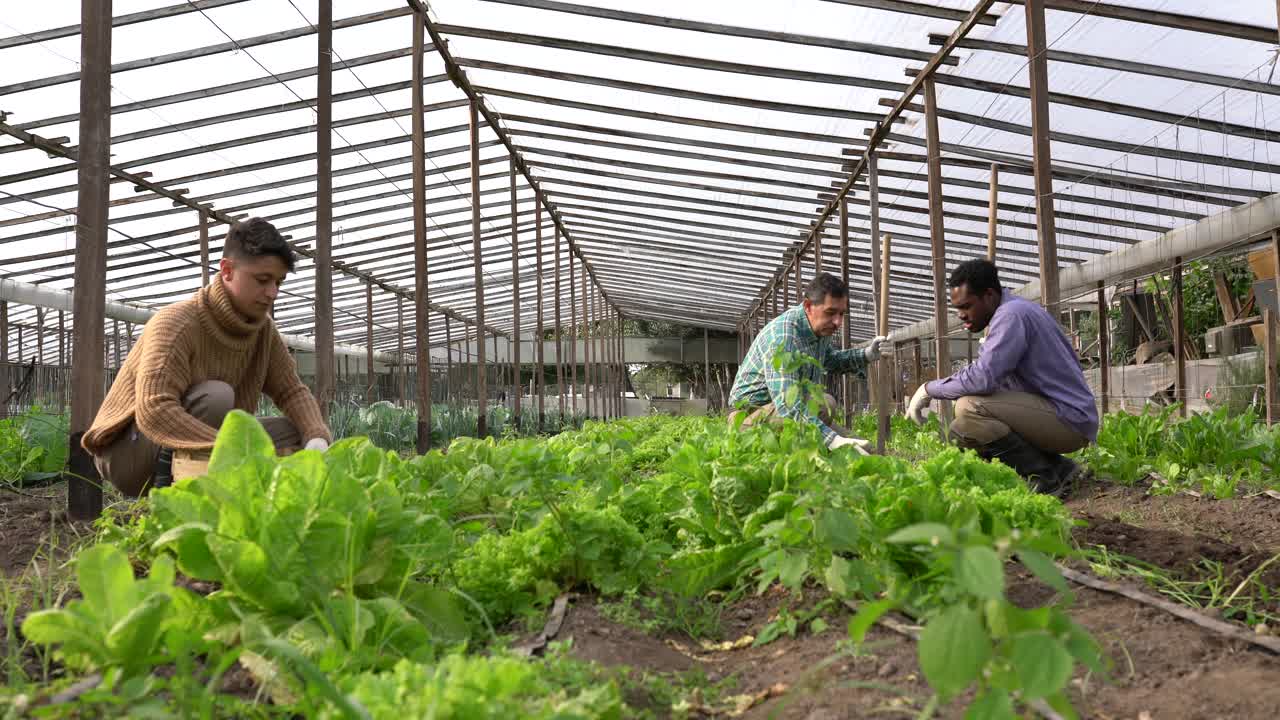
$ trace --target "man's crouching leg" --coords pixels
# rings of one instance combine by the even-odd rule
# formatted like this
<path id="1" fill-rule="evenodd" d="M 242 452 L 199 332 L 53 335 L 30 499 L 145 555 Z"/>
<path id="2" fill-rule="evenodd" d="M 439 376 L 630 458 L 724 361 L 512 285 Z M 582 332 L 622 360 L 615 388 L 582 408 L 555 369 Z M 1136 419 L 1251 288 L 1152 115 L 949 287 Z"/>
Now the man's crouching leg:
<path id="1" fill-rule="evenodd" d="M 1074 441 L 1070 430 L 1061 425 L 1047 400 L 1027 393 L 1002 393 L 992 396 L 965 396 L 957 401 L 951 431 L 957 446 L 974 449 L 983 459 L 991 460 L 998 459 L 1013 468 L 1035 491 L 1064 497 L 1069 494 L 1080 473 L 1079 466 L 1056 451 L 1069 452 Z"/>

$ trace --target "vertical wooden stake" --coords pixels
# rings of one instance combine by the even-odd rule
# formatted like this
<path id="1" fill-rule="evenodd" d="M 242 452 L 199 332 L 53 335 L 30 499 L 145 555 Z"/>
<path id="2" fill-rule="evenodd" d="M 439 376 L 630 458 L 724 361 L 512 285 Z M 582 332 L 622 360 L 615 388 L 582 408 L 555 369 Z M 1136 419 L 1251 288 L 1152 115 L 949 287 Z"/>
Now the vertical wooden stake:
<path id="1" fill-rule="evenodd" d="M 483 438 L 488 435 L 486 360 L 484 341 L 485 325 L 485 301 L 480 216 L 480 206 L 481 202 L 479 174 L 479 122 L 477 101 L 473 99 L 468 103 L 469 129 L 469 158 L 471 201 L 471 222 L 473 246 L 474 276 L 476 299 L 475 319 L 477 343 L 476 364 L 477 416 L 477 437 Z"/>
<path id="2" fill-rule="evenodd" d="M 878 432 L 877 449 L 880 454 L 884 453 L 891 439 L 891 426 L 889 405 L 891 392 L 889 386 L 892 381 L 891 369 L 887 361 L 881 360 L 876 363 L 879 370 L 876 380 L 879 387 L 877 394 Z M 877 335 L 887 337 L 889 333 L 889 288 L 892 253 L 892 238 L 890 234 L 885 234 L 881 243 L 879 292 L 877 318 L 878 322 Z"/>
<path id="3" fill-rule="evenodd" d="M 988 230 L 987 261 L 995 262 L 996 255 L 998 216 L 999 186 L 999 167 L 998 163 L 991 163 L 990 188 Z"/>
<path id="4" fill-rule="evenodd" d="M 445 314 L 446 344 L 446 371 L 445 404 L 452 407 L 454 398 L 453 389 L 454 376 L 452 344 L 451 335 L 451 318 Z"/>
<path id="5" fill-rule="evenodd" d="M 794 257 L 794 280 L 796 292 L 796 302 L 799 303 L 803 300 L 803 292 L 801 273 L 801 256 L 798 252 Z"/>
<path id="6" fill-rule="evenodd" d="M 1097 318 L 1099 353 L 1099 362 L 1101 397 L 1101 413 L 1106 414 L 1109 410 L 1110 374 L 1109 341 L 1109 315 L 1103 282 L 1099 281 L 1097 285 Z"/>
<path id="7" fill-rule="evenodd" d="M 57 375 L 59 388 L 59 412 L 65 412 L 67 408 L 67 379 L 65 370 L 67 366 L 66 347 L 65 311 L 58 310 L 58 363 L 59 371 Z M 4 417 L 4 403 L 0 398 L 0 418 Z M 2 331 L 0 333 L 0 343 L 7 342 Z M 0 392 L 6 392 L 1 385 Z"/>
<path id="8" fill-rule="evenodd" d="M 1182 258 L 1176 256 L 1171 273 L 1172 277 L 1172 318 L 1175 361 L 1175 402 L 1179 403 L 1179 416 L 1186 417 L 1187 412 L 1186 365 L 1186 348 L 1187 344 L 1183 303 Z"/>
<path id="9" fill-rule="evenodd" d="M 425 30 L 422 19 L 413 14 L 409 17 L 412 23 L 411 148 L 413 185 L 412 196 L 414 241 L 415 313 L 416 384 L 417 430 L 416 446 L 419 453 L 426 453 L 431 446 L 432 412 L 433 397 L 431 389 L 428 258 L 426 225 L 425 126 L 423 87 L 425 80 L 424 64 L 425 44 Z M 448 335 L 450 318 L 446 315 L 446 348 L 449 372 L 446 378 L 445 401 L 449 401 L 452 354 Z"/>
<path id="10" fill-rule="evenodd" d="M 97 361 L 103 356 L 107 246 L 107 225 L 109 216 L 110 90 L 112 27 L 112 0 L 81 0 L 81 58 L 78 166 L 78 190 L 75 259 L 75 283 L 73 289 L 73 323 L 76 345 L 82 351 L 75 354 L 72 372 L 73 394 L 69 429 L 68 514 L 75 519 L 93 519 L 101 515 L 102 491 L 93 457 L 80 445 L 83 435 L 92 424 L 103 398 L 103 368 Z"/>
<path id="11" fill-rule="evenodd" d="M 582 317 L 583 361 L 584 379 L 583 383 L 584 405 L 584 416 L 592 417 L 593 376 L 591 362 L 592 357 L 591 346 L 590 306 L 588 298 L 588 273 L 584 262 L 580 277 L 581 287 Z"/>
<path id="12" fill-rule="evenodd" d="M 317 56 L 316 194 L 315 281 L 316 394 L 322 414 L 327 418 L 336 395 L 336 365 L 334 353 L 334 326 L 332 284 L 332 81 L 332 0 L 320 0 L 318 5 Z"/>
<path id="13" fill-rule="evenodd" d="M 407 367 L 405 363 L 404 334 L 404 296 L 397 293 L 397 361 L 399 368 L 398 384 L 399 388 L 399 403 L 402 408 L 407 407 Z"/>
<path id="14" fill-rule="evenodd" d="M 565 370 L 563 360 L 564 355 L 563 351 L 561 329 L 562 324 L 561 311 L 561 232 L 557 225 L 554 236 L 554 301 L 553 310 L 555 354 L 559 417 L 558 426 L 562 426 L 565 413 Z"/>
<path id="15" fill-rule="evenodd" d="M 949 341 L 947 331 L 945 276 L 946 267 L 945 230 L 943 216 L 942 170 L 937 111 L 936 87 L 932 77 L 924 81 L 926 113 L 926 134 L 928 177 L 928 190 L 934 294 L 934 314 L 936 333 L 935 378 L 942 379 L 950 367 Z M 943 401 L 941 417 L 944 435 L 946 433 L 950 417 L 950 403 Z"/>
<path id="16" fill-rule="evenodd" d="M 843 283 L 848 288 L 850 281 L 849 232 L 848 203 L 846 198 L 842 198 L 840 204 L 839 228 L 840 250 L 840 272 Z M 850 378 L 847 373 L 841 376 L 841 392 L 844 415 L 844 424 L 847 429 L 852 425 L 853 407 Z M 841 333 L 840 347 L 847 349 L 852 345 L 852 323 L 850 301 L 847 297 L 845 323 Z M 872 196 L 872 227 L 876 226 L 875 195 L 873 191 Z M 873 266 L 875 262 L 875 247 L 873 243 Z"/>
<path id="17" fill-rule="evenodd" d="M 371 281 L 366 281 L 366 366 L 367 380 L 366 403 L 372 403 L 375 399 L 374 347 L 373 298 L 373 285 Z"/>
<path id="18" fill-rule="evenodd" d="M 520 340 L 521 318 L 520 272 L 519 259 L 519 237 L 517 225 L 517 169 L 513 156 L 509 164 L 512 264 L 513 320 L 512 336 L 513 340 L 512 355 L 512 363 L 515 380 L 515 390 L 513 402 L 513 413 L 518 423 L 520 418 L 522 389 L 521 378 L 522 373 Z M 535 194 L 535 205 L 541 205 Z"/>
<path id="19" fill-rule="evenodd" d="M 1277 319 L 1275 313 L 1266 310 L 1264 314 L 1265 332 L 1265 348 L 1264 355 L 1267 409 L 1266 413 L 1268 425 L 1274 424 L 1278 415 L 1277 400 L 1277 375 L 1276 340 L 1275 326 Z M 1273 256 L 1273 272 L 1280 272 L 1280 230 L 1273 230 L 1271 236 L 1271 248 Z M 1274 281 L 1277 293 L 1276 298 L 1280 303 L 1280 274 L 1276 274 Z"/>
<path id="20" fill-rule="evenodd" d="M 1051 165 L 1049 94 L 1047 71 L 1047 49 L 1045 23 L 1045 0 L 1026 0 L 1024 13 L 1027 35 L 1028 69 L 1032 122 L 1033 184 L 1035 195 L 1041 281 L 1041 294 L 1043 303 L 1053 317 L 1057 317 L 1060 303 L 1053 189 Z"/>
<path id="21" fill-rule="evenodd" d="M 577 291 L 575 281 L 575 260 L 570 245 L 568 259 L 570 302 L 569 364 L 570 368 L 570 415 L 577 415 L 578 379 L 578 345 L 580 336 L 578 324 L 577 297 Z"/>
<path id="22" fill-rule="evenodd" d="M 535 375 L 538 422 L 538 431 L 543 432 L 545 424 L 545 355 L 543 276 L 542 204 L 535 201 L 535 229 L 536 313 L 535 345 L 536 361 L 536 371 Z"/>

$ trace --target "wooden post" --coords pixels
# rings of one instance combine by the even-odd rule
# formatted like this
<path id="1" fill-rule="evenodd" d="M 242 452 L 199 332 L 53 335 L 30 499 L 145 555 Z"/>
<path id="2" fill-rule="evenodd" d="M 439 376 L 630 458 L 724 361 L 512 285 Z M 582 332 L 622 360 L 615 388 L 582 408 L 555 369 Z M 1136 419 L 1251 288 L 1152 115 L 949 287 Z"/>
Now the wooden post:
<path id="1" fill-rule="evenodd" d="M 840 204 L 839 228 L 840 246 L 840 269 L 842 281 L 848 288 L 850 281 L 848 202 L 846 198 L 842 198 Z M 841 392 L 844 415 L 844 424 L 846 428 L 852 425 L 853 407 L 849 373 L 844 373 L 841 378 Z M 845 325 L 841 332 L 841 348 L 847 349 L 852 345 L 851 311 L 850 302 L 847 297 Z M 875 197 L 874 191 L 871 195 L 872 219 L 872 228 L 876 226 Z M 873 265 L 875 261 L 874 254 L 875 247 L 873 242 Z M 873 228 L 873 238 L 876 236 Z"/>
<path id="2" fill-rule="evenodd" d="M 794 279 L 796 294 L 796 302 L 799 303 L 803 301 L 803 291 L 801 273 L 801 257 L 799 253 L 794 256 Z"/>
<path id="3" fill-rule="evenodd" d="M 41 366 L 45 365 L 44 344 L 44 321 L 46 314 L 46 309 L 42 307 L 36 307 L 36 321 L 37 353 L 36 351 L 37 364 Z"/>
<path id="4" fill-rule="evenodd" d="M 320 0 L 318 7 L 317 36 L 317 74 L 316 176 L 315 283 L 316 393 L 322 414 L 327 418 L 336 395 L 336 372 L 334 350 L 334 326 L 332 284 L 332 91 L 332 0 Z"/>
<path id="5" fill-rule="evenodd" d="M 471 223 L 473 244 L 474 276 L 476 299 L 475 321 L 477 340 L 476 370 L 477 408 L 477 437 L 484 438 L 487 434 L 487 403 L 486 358 L 484 343 L 485 313 L 480 214 L 481 201 L 479 174 L 479 123 L 477 102 L 473 99 L 468 103 L 469 115 L 469 159 L 471 198 Z"/>
<path id="6" fill-rule="evenodd" d="M 521 349 L 520 345 L 521 313 L 519 247 L 519 235 L 517 225 L 517 170 L 514 157 L 509 162 L 512 261 L 513 321 L 512 335 L 514 344 L 512 350 L 512 362 L 516 388 L 513 406 L 513 413 L 519 423 L 521 411 Z M 535 194 L 535 204 L 540 207 L 540 203 Z"/>
<path id="7" fill-rule="evenodd" d="M 1275 350 L 1276 352 L 1276 314 L 1268 309 L 1263 312 L 1265 328 L 1264 337 L 1265 384 L 1267 407 L 1266 414 L 1268 426 L 1274 424 L 1277 418 L 1277 387 L 1278 383 Z M 1271 248 L 1273 256 L 1273 273 L 1280 272 L 1280 230 L 1273 230 L 1271 236 Z M 1280 302 L 1280 274 L 1276 274 L 1274 281 L 1277 292 L 1277 301 Z"/>
<path id="8" fill-rule="evenodd" d="M 1109 410 L 1110 372 L 1109 345 L 1109 316 L 1103 282 L 1099 281 L 1097 285 L 1097 319 L 1099 354 L 1099 364 L 1101 399 L 1101 413 L 1106 414 Z"/>
<path id="9" fill-rule="evenodd" d="M 415 341 L 417 372 L 416 394 L 417 428 L 416 446 L 419 453 L 426 453 L 431 447 L 432 403 L 430 361 L 429 286 L 426 222 L 425 127 L 423 87 L 425 80 L 424 62 L 425 46 L 425 30 L 422 19 L 413 14 L 409 17 L 412 23 L 411 144 L 412 202 L 413 212 L 415 291 Z M 449 344 L 449 319 L 446 314 L 446 346 L 449 374 L 452 374 L 452 353 Z M 449 399 L 450 383 L 447 377 L 445 394 L 447 403 Z"/>
<path id="10" fill-rule="evenodd" d="M 880 386 L 877 392 L 878 434 L 877 449 L 880 454 L 884 453 L 891 439 L 890 402 L 890 383 L 894 381 L 889 364 L 885 359 L 876 363 L 879 369 L 876 384 Z M 890 234 L 885 234 L 881 244 L 879 293 L 877 319 L 878 323 L 877 336 L 889 336 L 889 286 L 892 251 L 892 238 Z"/>
<path id="11" fill-rule="evenodd" d="M 814 278 L 823 272 L 823 259 L 822 238 L 823 228 L 818 228 L 813 237 L 814 271 Z"/>
<path id="12" fill-rule="evenodd" d="M 989 207 L 987 260 L 994 263 L 996 258 L 999 188 L 999 167 L 998 163 L 992 163 L 989 184 L 990 188 Z"/>
<path id="13" fill-rule="evenodd" d="M 565 413 L 565 370 L 563 362 L 563 350 L 561 332 L 562 319 L 561 314 L 561 233 L 557 225 L 554 236 L 555 249 L 554 264 L 554 300 L 553 313 L 557 387 L 559 400 L 559 425 L 562 426 Z"/>
<path id="14" fill-rule="evenodd" d="M 73 288 L 73 325 L 77 347 L 72 372 L 73 391 L 69 430 L 68 513 L 72 518 L 88 520 L 99 517 L 102 507 L 102 489 L 92 456 L 81 446 L 81 439 L 92 423 L 103 398 L 103 369 L 98 360 L 103 356 L 108 221 L 109 215 L 110 93 L 112 0 L 81 0 L 81 59 L 75 271 L 76 281 Z"/>
<path id="15" fill-rule="evenodd" d="M 619 311 L 619 335 L 618 352 L 621 380 L 621 396 L 619 401 L 621 410 L 621 416 L 627 417 L 626 398 L 626 394 L 629 377 L 626 361 L 625 334 L 625 318 Z"/>
<path id="16" fill-rule="evenodd" d="M 571 246 L 568 258 L 570 302 L 570 334 L 569 341 L 570 383 L 570 414 L 575 416 L 577 412 L 578 378 L 578 342 L 580 335 L 578 325 L 577 302 L 577 291 L 575 281 L 575 263 Z"/>
<path id="17" fill-rule="evenodd" d="M 407 367 L 405 361 L 404 338 L 404 320 L 403 295 L 397 295 L 397 360 L 399 368 L 398 384 L 399 388 L 399 403 L 402 408 L 407 407 Z"/>
<path id="18" fill-rule="evenodd" d="M 708 410 L 710 410 L 711 396 L 711 378 L 709 344 L 709 334 L 708 329 L 704 327 L 704 372 L 705 392 L 708 404 Z"/>
<path id="19" fill-rule="evenodd" d="M 375 394 L 374 355 L 373 293 L 372 282 L 366 281 L 366 363 L 367 383 L 366 404 L 374 402 Z"/>
<path id="20" fill-rule="evenodd" d="M 59 390 L 59 412 L 65 412 L 67 408 L 67 379 L 65 370 L 67 366 L 66 347 L 66 341 L 65 312 L 59 309 L 58 314 L 58 366 L 59 370 L 57 374 Z M 4 403 L 0 397 L 0 417 L 4 417 Z M 0 332 L 0 343 L 6 342 L 3 332 Z M 0 392 L 7 392 L 1 385 Z"/>
<path id="21" fill-rule="evenodd" d="M 927 78 L 924 82 L 926 113 L 926 132 L 929 210 L 934 294 L 934 315 L 936 332 L 935 377 L 939 379 L 945 377 L 944 373 L 950 366 L 947 327 L 947 305 L 945 285 L 946 259 L 943 210 L 942 170 L 937 113 L 936 87 L 933 78 Z M 950 403 L 943 401 L 941 418 L 945 434 L 950 418 Z"/>
<path id="22" fill-rule="evenodd" d="M 586 417 L 592 417 L 592 402 L 593 390 L 592 385 L 593 377 L 591 363 L 592 354 L 590 344 L 591 333 L 590 320 L 590 306 L 588 298 L 588 273 L 584 264 L 580 278 L 581 285 L 582 323 L 584 384 L 583 388 L 584 396 L 584 413 Z"/>
<path id="23" fill-rule="evenodd" d="M 451 319 L 447 314 L 445 317 L 446 339 L 446 376 L 445 399 L 446 405 L 452 405 L 453 399 L 452 384 L 454 380 L 453 359 L 451 333 Z"/>
<path id="24" fill-rule="evenodd" d="M 543 431 L 545 423 L 545 361 L 544 320 L 543 274 L 542 207 L 540 202 L 535 201 L 535 245 L 536 293 L 536 318 L 535 347 L 536 363 L 535 382 L 539 432 Z"/>
<path id="25" fill-rule="evenodd" d="M 203 211 L 199 211 L 198 216 L 201 272 L 201 277 L 202 287 L 207 287 L 210 280 L 209 233 L 209 222 L 207 213 Z"/>
<path id="26" fill-rule="evenodd" d="M 1027 33 L 1028 70 L 1032 120 L 1033 184 L 1035 195 L 1041 281 L 1041 296 L 1044 306 L 1056 318 L 1060 301 L 1051 162 L 1049 100 L 1045 19 L 1045 0 L 1025 0 L 1025 21 Z"/>
<path id="27" fill-rule="evenodd" d="M 1187 413 L 1186 362 L 1186 335 L 1183 303 L 1182 258 L 1176 256 L 1171 273 L 1172 295 L 1172 317 L 1175 363 L 1175 401 L 1180 404 L 1179 415 L 1185 418 Z"/>

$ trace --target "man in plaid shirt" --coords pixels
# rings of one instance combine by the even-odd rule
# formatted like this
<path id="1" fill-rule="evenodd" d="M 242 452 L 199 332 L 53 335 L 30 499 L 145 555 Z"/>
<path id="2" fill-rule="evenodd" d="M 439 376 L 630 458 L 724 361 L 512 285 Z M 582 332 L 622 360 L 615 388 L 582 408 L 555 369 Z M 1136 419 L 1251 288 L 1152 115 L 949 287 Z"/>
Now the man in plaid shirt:
<path id="1" fill-rule="evenodd" d="M 848 289 L 843 281 L 831 274 L 823 273 L 814 278 L 805 291 L 802 304 L 790 308 L 769 322 L 753 342 L 739 369 L 730 398 L 733 405 L 747 405 L 749 414 L 743 425 L 785 418 L 814 423 L 821 431 L 829 448 L 852 446 L 859 452 L 866 454 L 867 441 L 849 436 L 847 431 L 834 425 L 830 418 L 830 410 L 836 405 L 833 396 L 823 395 L 825 409 L 816 415 L 811 413 L 802 393 L 788 402 L 788 391 L 802 379 L 821 385 L 826 373 L 853 373 L 865 378 L 867 365 L 880 357 L 880 346 L 886 338 L 876 337 L 866 349 L 837 350 L 833 347 L 832 338 L 844 320 L 848 305 Z M 821 368 L 806 364 L 797 371 L 774 368 L 773 359 L 778 349 L 815 358 Z M 730 416 L 733 422 L 739 413 Z"/>

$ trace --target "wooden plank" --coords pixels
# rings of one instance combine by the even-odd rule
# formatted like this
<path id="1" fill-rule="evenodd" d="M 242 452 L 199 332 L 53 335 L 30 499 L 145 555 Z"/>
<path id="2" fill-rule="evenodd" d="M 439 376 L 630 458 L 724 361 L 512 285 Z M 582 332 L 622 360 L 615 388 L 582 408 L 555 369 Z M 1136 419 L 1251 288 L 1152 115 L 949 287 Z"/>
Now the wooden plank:
<path id="1" fill-rule="evenodd" d="M 850 280 L 849 231 L 848 198 L 841 200 L 839 224 L 840 252 L 840 277 L 845 286 L 849 288 Z M 847 429 L 852 425 L 853 407 L 851 400 L 851 389 L 849 373 L 844 373 L 841 377 L 841 397 L 844 413 L 844 424 Z M 852 342 L 851 300 L 846 297 L 846 321 L 840 333 L 840 348 L 850 349 Z M 873 267 L 878 259 L 877 248 L 873 241 Z M 873 208 L 875 202 L 873 197 Z"/>
<path id="2" fill-rule="evenodd" d="M 950 20 L 959 22 L 965 20 L 968 13 L 963 10 L 957 10 L 904 0 L 824 0 L 827 2 L 912 15 Z M 1000 16 L 992 14 L 982 15 L 978 20 L 977 24 L 988 26 L 994 26 Z"/>
<path id="3" fill-rule="evenodd" d="M 881 455 L 885 452 L 890 441 L 892 431 L 889 406 L 891 392 L 890 387 L 894 382 L 891 364 L 884 360 L 876 362 L 878 368 L 877 387 L 877 402 L 878 424 L 877 450 Z M 892 265 L 892 236 L 885 233 L 881 245 L 879 292 L 877 306 L 877 335 L 887 337 L 889 333 L 889 301 L 890 269 Z"/>
<path id="4" fill-rule="evenodd" d="M 1276 30 L 1269 28 L 1207 18 L 1191 15 L 1097 2 L 1093 0 L 1044 0 L 1046 6 L 1052 9 L 1091 16 L 1165 27 L 1269 44 L 1274 44 L 1276 40 Z M 1015 3 L 1032 2 L 1037 0 L 1010 0 Z"/>
<path id="5" fill-rule="evenodd" d="M 1280 378 L 1277 373 L 1276 340 L 1276 314 L 1268 308 L 1263 308 L 1264 328 L 1265 391 L 1267 403 L 1266 417 L 1268 425 L 1273 425 L 1280 416 L 1280 409 L 1276 406 L 1280 399 L 1277 393 L 1277 388 Z M 1277 293 L 1276 297 L 1280 299 L 1280 228 L 1271 232 L 1271 246 L 1274 277 Z M 1278 3 L 1278 12 L 1280 12 L 1280 3 Z"/>
<path id="6" fill-rule="evenodd" d="M 718 60 L 552 37 L 444 24 L 438 24 L 441 34 L 491 40 L 587 53 L 668 65 L 701 69 L 759 77 L 768 77 L 840 86 L 859 87 L 899 92 L 906 88 L 906 84 L 876 79 L 764 66 Z"/>
<path id="7" fill-rule="evenodd" d="M 445 398 L 446 404 L 452 406 L 454 398 L 453 389 L 454 378 L 453 361 L 453 349 L 451 337 L 451 319 L 446 316 L 445 321 L 446 355 L 446 379 Z"/>
<path id="8" fill-rule="evenodd" d="M 456 58 L 458 66 L 508 74 L 541 78 L 652 95 L 657 95 L 701 102 L 817 117 L 825 117 L 857 121 L 876 122 L 880 116 L 871 112 L 733 96 L 609 78 L 597 76 L 544 69 L 476 59 Z"/>
<path id="9" fill-rule="evenodd" d="M 681 19 L 561 2 L 557 0 L 484 0 L 490 2 L 526 7 L 598 18 L 723 36 L 758 39 L 814 47 L 829 48 L 869 54 L 882 57 L 892 57 L 918 61 L 930 61 L 931 57 L 929 53 L 904 48 L 823 37 Z M 946 64 L 958 64 L 953 59 Z"/>
<path id="10" fill-rule="evenodd" d="M 1216 296 L 1223 316 L 1224 324 L 1228 324 L 1236 320 L 1239 316 L 1239 308 L 1237 302 L 1228 286 L 1225 273 L 1221 271 L 1214 271 L 1213 278 Z"/>
<path id="11" fill-rule="evenodd" d="M 591 318 L 588 288 L 588 276 L 587 272 L 582 272 L 580 277 L 581 287 L 582 317 L 582 343 L 584 354 L 583 358 L 584 374 L 584 413 L 586 417 L 593 417 L 592 407 L 593 383 L 593 376 L 591 360 L 592 354 L 590 339 L 591 335 L 591 327 L 590 322 Z"/>
<path id="12" fill-rule="evenodd" d="M 1176 257 L 1171 271 L 1172 318 L 1175 364 L 1174 395 L 1175 402 L 1180 404 L 1179 415 L 1185 418 L 1187 414 L 1186 364 L 1187 354 L 1187 342 L 1183 301 L 1182 257 Z"/>
<path id="13" fill-rule="evenodd" d="M 471 169 L 470 176 L 471 223 L 473 243 L 472 249 L 475 285 L 475 309 L 477 341 L 476 374 L 477 409 L 477 438 L 484 438 L 488 435 L 487 412 L 487 370 L 484 340 L 485 309 L 484 276 L 482 263 L 479 166 L 479 113 L 477 100 L 472 98 L 468 105 L 470 151 L 469 156 Z M 542 275 L 539 271 L 539 288 Z M 539 235 L 539 257 L 541 256 Z M 538 221 L 539 234 L 541 225 Z"/>
<path id="14" fill-rule="evenodd" d="M 577 400 L 580 391 L 578 383 L 578 345 L 580 334 L 578 321 L 576 273 L 575 269 L 576 263 L 571 253 L 568 258 L 569 283 L 570 302 L 569 300 L 570 316 L 569 347 L 570 379 L 570 411 L 573 415 L 577 415 Z"/>
<path id="15" fill-rule="evenodd" d="M 1050 120 L 1047 63 L 1044 53 L 1047 45 L 1044 12 L 1044 0 L 1026 0 L 1026 23 L 1028 54 L 1028 70 L 1032 117 L 1032 143 L 1034 168 L 1033 185 L 1035 194 L 1037 229 L 1040 259 L 1041 302 L 1056 318 L 1060 301 L 1058 274 L 1059 269 L 1055 225 L 1054 195 L 1051 172 Z"/>
<path id="16" fill-rule="evenodd" d="M 264 45 L 303 37 L 318 33 L 317 26 L 309 26 L 251 37 L 233 40 L 227 42 L 114 64 L 108 70 L 113 74 L 138 69 L 156 67 L 167 64 L 229 52 L 235 52 Z M 80 80 L 81 72 L 71 72 L 12 84 L 0 87 L 0 96 L 54 86 Z M 330 22 L 327 26 L 340 29 L 363 25 L 405 15 L 411 12 L 403 7 L 344 19 L 336 23 Z M 324 23 L 317 22 L 318 27 L 327 27 Z M 103 108 L 104 113 L 110 110 L 108 106 Z M 331 12 L 327 17 L 332 18 Z"/>
<path id="17" fill-rule="evenodd" d="M 1275 95 L 1280 95 L 1280 85 L 1191 70 L 1084 53 L 1076 53 L 1050 48 L 1046 54 L 1048 60 L 1055 63 L 1070 64 L 1202 84 L 1239 90 L 1246 92 Z M 963 38 L 956 46 L 963 49 L 980 50 L 1027 57 L 1026 47 L 1013 43 L 1005 43 L 973 38 Z M 929 34 L 929 43 L 939 46 L 947 37 L 939 34 Z"/>
<path id="18" fill-rule="evenodd" d="M 404 310 L 403 305 L 404 298 L 396 295 L 397 307 L 397 349 L 399 404 L 401 408 L 408 408 L 407 387 L 407 372 L 406 357 L 404 347 Z"/>
<path id="19" fill-rule="evenodd" d="M 73 359 L 68 471 L 67 509 L 70 517 L 81 520 L 95 519 L 102 513 L 102 481 L 92 457 L 80 442 L 91 426 L 104 397 L 104 371 L 98 360 L 103 356 L 107 252 L 107 226 L 109 215 L 110 112 L 112 23 L 112 2 L 108 0 L 81 0 L 81 24 L 89 30 L 81 34 L 81 56 L 85 71 L 80 83 L 80 96 L 77 216 L 75 252 L 77 281 L 73 288 L 73 329 L 77 351 Z"/>
<path id="20" fill-rule="evenodd" d="M 519 252 L 519 236 L 516 223 L 511 223 L 511 247 L 513 316 L 511 338 L 513 343 L 512 354 L 512 362 L 516 389 L 513 400 L 513 412 L 518 422 L 521 412 L 522 387 L 521 342 L 520 331 L 522 310 L 521 306 Z M 510 198 L 510 207 L 513 217 L 517 211 L 517 169 L 512 159 L 509 168 Z M 535 222 L 538 226 L 542 225 L 539 217 Z"/>
<path id="21" fill-rule="evenodd" d="M 1130 308 L 1134 317 L 1148 341 L 1155 341 L 1156 337 L 1153 329 L 1147 321 L 1144 315 L 1139 309 L 1132 295 L 1122 295 L 1123 299 Z"/>
<path id="22" fill-rule="evenodd" d="M 334 353 L 334 315 L 332 292 L 332 127 L 332 0 L 320 0 L 318 7 L 317 73 L 316 168 L 317 195 L 315 213 L 315 275 L 314 280 L 316 352 L 316 394 L 323 417 L 328 418 L 336 396 L 336 373 Z"/>
<path id="23" fill-rule="evenodd" d="M 191 0 L 190 2 L 112 17 L 111 23 L 113 28 L 122 27 L 130 25 L 238 3 L 246 0 Z M 0 50 L 32 44 L 43 43 L 62 38 L 80 35 L 81 26 L 77 24 L 47 30 L 31 32 L 0 39 Z"/>
<path id="24" fill-rule="evenodd" d="M 367 389 L 365 402 L 369 404 L 375 401 L 374 343 L 373 287 L 371 283 L 366 283 L 366 311 L 367 331 L 365 343 L 366 347 L 366 361 Z"/>
<path id="25" fill-rule="evenodd" d="M 201 275 L 201 283 L 202 287 L 208 286 L 210 279 L 209 230 L 209 222 L 207 214 L 202 211 L 198 212 L 200 230 L 199 231 Z"/>
<path id="26" fill-rule="evenodd" d="M 416 449 L 422 455 L 431 449 L 432 405 L 430 358 L 429 287 L 427 232 L 425 125 L 423 86 L 425 45 L 425 30 L 415 17 L 411 17 L 412 61 L 411 110 L 412 203 L 413 235 L 416 369 L 417 377 L 415 400 L 417 412 L 416 435 Z M 450 315 L 445 315 L 447 367 L 445 398 L 447 404 L 450 398 L 452 371 L 452 348 L 449 343 Z"/>

